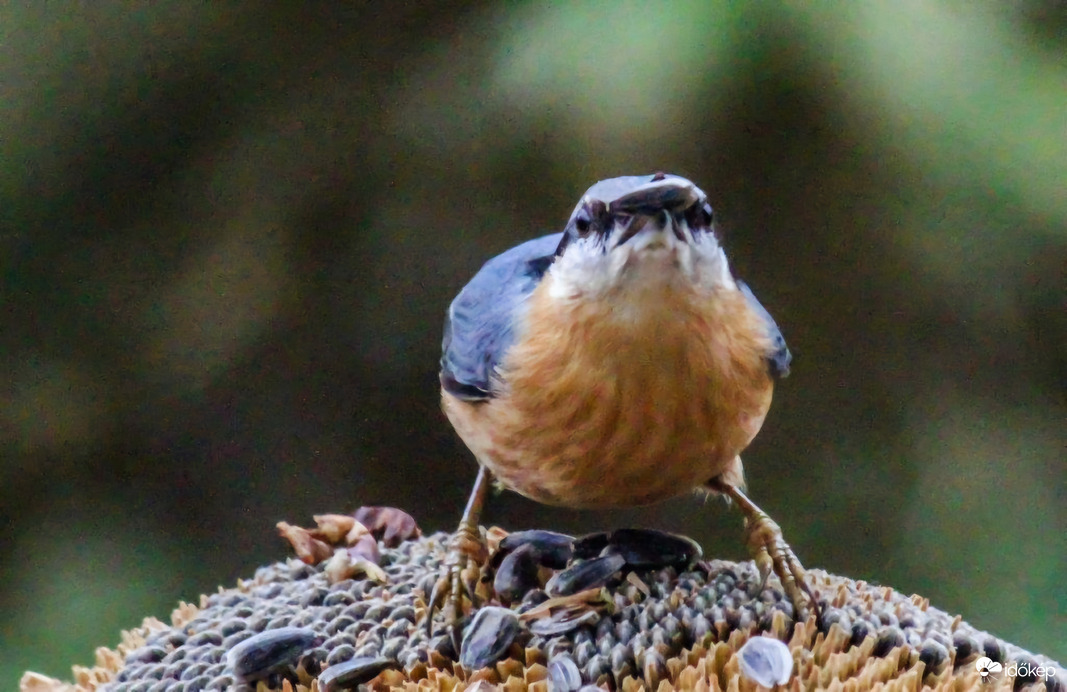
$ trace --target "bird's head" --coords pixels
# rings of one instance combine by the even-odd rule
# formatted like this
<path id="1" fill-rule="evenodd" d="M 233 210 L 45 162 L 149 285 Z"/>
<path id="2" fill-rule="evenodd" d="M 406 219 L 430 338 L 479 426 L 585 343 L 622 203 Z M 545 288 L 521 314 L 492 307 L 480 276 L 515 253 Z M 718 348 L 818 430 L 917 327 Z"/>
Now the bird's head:
<path id="1" fill-rule="evenodd" d="M 557 296 L 595 296 L 636 285 L 668 286 L 687 283 L 709 287 L 734 286 L 724 254 L 713 232 L 713 212 L 704 192 L 686 178 L 657 172 L 653 175 L 620 177 L 602 181 L 592 186 L 582 197 L 568 221 L 552 267 L 553 291 Z"/>

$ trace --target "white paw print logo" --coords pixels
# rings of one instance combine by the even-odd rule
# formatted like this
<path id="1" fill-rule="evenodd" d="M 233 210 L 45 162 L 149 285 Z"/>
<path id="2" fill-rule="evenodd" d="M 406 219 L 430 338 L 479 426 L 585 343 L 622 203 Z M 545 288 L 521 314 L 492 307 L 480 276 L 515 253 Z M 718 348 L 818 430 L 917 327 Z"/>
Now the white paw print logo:
<path id="1" fill-rule="evenodd" d="M 992 661 L 989 657 L 981 657 L 975 661 L 975 667 L 984 682 L 985 681 L 989 680 L 991 675 L 1001 672 L 1004 669 L 1001 663 Z"/>

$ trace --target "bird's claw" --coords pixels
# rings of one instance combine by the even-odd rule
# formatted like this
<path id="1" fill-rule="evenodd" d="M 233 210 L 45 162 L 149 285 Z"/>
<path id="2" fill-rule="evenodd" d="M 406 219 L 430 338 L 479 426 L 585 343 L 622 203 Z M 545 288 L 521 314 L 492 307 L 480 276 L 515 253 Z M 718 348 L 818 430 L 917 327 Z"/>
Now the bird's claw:
<path id="1" fill-rule="evenodd" d="M 459 626 L 465 615 L 464 598 L 472 609 L 478 606 L 477 586 L 481 573 L 481 568 L 487 560 L 487 547 L 477 527 L 461 526 L 451 539 L 442 572 L 431 591 L 426 616 L 426 632 L 428 637 L 432 636 L 435 612 L 439 609 L 444 613 L 444 622 L 451 635 L 456 652 L 460 650 L 460 630 Z"/>
<path id="2" fill-rule="evenodd" d="M 778 577 L 785 593 L 798 613 L 798 620 L 807 609 L 808 602 L 817 619 L 819 615 L 819 607 L 817 599 L 806 579 L 806 572 L 796 555 L 785 540 L 780 526 L 765 513 L 759 510 L 752 518 L 746 519 L 745 532 L 746 543 L 753 557 L 761 578 L 760 591 L 764 587 L 772 570 Z"/>

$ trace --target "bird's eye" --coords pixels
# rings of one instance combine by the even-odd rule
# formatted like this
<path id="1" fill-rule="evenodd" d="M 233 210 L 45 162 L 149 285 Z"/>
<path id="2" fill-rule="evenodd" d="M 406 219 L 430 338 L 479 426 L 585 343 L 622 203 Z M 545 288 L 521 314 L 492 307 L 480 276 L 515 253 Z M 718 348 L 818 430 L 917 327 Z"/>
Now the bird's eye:
<path id="1" fill-rule="evenodd" d="M 585 237 L 591 233 L 601 233 L 610 222 L 607 207 L 601 200 L 595 200 L 586 204 L 577 214 L 574 220 L 574 227 L 579 237 Z"/>
<path id="2" fill-rule="evenodd" d="M 713 210 L 709 203 L 705 201 L 701 204 L 694 205 L 687 210 L 686 215 L 686 219 L 691 228 L 709 229 L 713 220 Z"/>
<path id="3" fill-rule="evenodd" d="M 579 234 L 579 235 L 584 236 L 589 232 L 592 224 L 592 220 L 587 209 L 582 209 L 575 220 L 575 227 Z"/>

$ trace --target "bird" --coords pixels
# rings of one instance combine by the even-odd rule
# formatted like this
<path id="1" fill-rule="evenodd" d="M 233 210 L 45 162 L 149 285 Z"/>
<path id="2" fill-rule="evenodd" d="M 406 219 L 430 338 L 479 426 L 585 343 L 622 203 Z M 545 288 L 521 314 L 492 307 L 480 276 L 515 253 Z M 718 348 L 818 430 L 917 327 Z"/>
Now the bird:
<path id="1" fill-rule="evenodd" d="M 429 602 L 427 629 L 439 605 L 452 625 L 463 617 L 463 598 L 475 601 L 474 588 L 488 549 L 478 526 L 493 484 L 547 505 L 586 509 L 644 506 L 696 491 L 725 496 L 745 514 L 746 542 L 765 581 L 773 570 L 797 610 L 818 606 L 803 568 L 777 524 L 746 495 L 741 453 L 758 433 L 769 410 L 776 381 L 790 374 L 791 355 L 778 325 L 745 283 L 733 277 L 715 228 L 713 210 L 704 191 L 684 177 L 658 172 L 649 175 L 616 177 L 598 182 L 584 192 L 562 231 L 529 240 L 487 261 L 451 303 L 446 316 L 440 366 L 441 403 L 446 417 L 479 464 L 475 483 Z"/>

